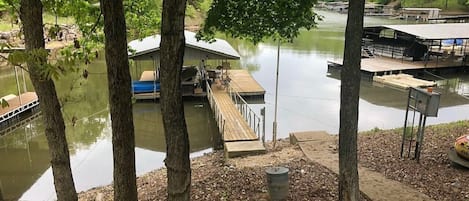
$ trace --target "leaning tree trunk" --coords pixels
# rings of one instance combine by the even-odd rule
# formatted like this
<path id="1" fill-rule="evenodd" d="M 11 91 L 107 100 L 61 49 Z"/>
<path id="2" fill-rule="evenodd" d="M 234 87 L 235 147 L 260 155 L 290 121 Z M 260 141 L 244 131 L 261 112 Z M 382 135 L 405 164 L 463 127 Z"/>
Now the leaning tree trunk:
<path id="1" fill-rule="evenodd" d="M 346 28 L 345 39 L 344 61 L 341 76 L 341 92 L 340 115 L 339 144 L 339 200 L 350 201 L 359 200 L 359 180 L 357 168 L 357 136 L 358 114 L 359 95 L 361 74 L 360 70 L 361 54 L 361 43 L 363 27 L 364 0 L 350 1 Z"/>
<path id="2" fill-rule="evenodd" d="M 161 108 L 162 112 L 166 143 L 167 155 L 165 162 L 167 168 L 168 188 L 167 186 L 168 200 L 172 201 L 175 200 L 181 201 L 190 199 L 191 173 L 189 154 L 189 142 L 187 129 L 184 114 L 181 89 L 181 75 L 185 44 L 184 27 L 184 23 L 186 0 L 164 0 L 163 5 L 160 52 L 161 62 L 160 76 L 161 84 Z"/>
<path id="3" fill-rule="evenodd" d="M 66 138 L 64 120 L 61 112 L 61 108 L 57 96 L 54 83 L 51 79 L 41 76 L 41 68 L 47 61 L 46 56 L 35 56 L 36 61 L 29 60 L 27 64 L 32 82 L 39 99 L 41 108 L 45 122 L 45 134 L 48 142 L 55 187 L 58 200 L 62 201 L 69 200 L 77 200 L 77 196 L 73 180 L 70 164 L 69 151 Z M 42 4 L 40 0 L 21 0 L 20 6 L 20 17 L 23 24 L 26 52 L 37 51 L 45 51 L 45 46 L 43 38 Z"/>
<path id="4" fill-rule="evenodd" d="M 128 201 L 137 200 L 135 164 L 135 143 L 131 96 L 131 81 L 130 74 L 127 51 L 126 27 L 122 0 L 109 1 L 107 0 L 101 0 L 101 7 L 104 14 L 105 50 L 105 55 L 107 67 L 108 77 L 110 111 L 112 123 L 112 138 L 114 166 L 114 200 L 123 201 Z"/>

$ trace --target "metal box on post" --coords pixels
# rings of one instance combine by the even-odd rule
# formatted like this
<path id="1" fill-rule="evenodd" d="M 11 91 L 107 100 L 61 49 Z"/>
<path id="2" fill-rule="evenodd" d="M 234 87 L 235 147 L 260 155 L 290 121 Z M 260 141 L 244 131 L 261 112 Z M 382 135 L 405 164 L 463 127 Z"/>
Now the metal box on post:
<path id="1" fill-rule="evenodd" d="M 438 113 L 439 104 L 440 100 L 440 94 L 433 92 L 432 88 L 426 89 L 415 88 L 411 87 L 409 91 L 406 113 L 402 138 L 401 149 L 401 157 L 405 157 L 404 152 L 407 152 L 407 157 L 410 157 L 412 150 L 415 160 L 419 161 L 423 143 L 426 120 L 427 116 L 436 117 Z M 416 116 L 416 113 L 419 113 L 418 117 L 418 123 L 416 131 L 414 128 L 414 124 Z M 411 121 L 408 121 L 409 111 L 411 114 Z M 408 125 L 409 122 L 412 125 Z"/>
<path id="2" fill-rule="evenodd" d="M 440 93 L 437 93 L 432 91 L 428 91 L 424 89 L 418 88 L 412 88 L 414 87 L 410 88 L 410 95 L 415 101 L 416 110 L 422 114 L 429 117 L 436 117 L 438 113 L 438 111 L 440 100 Z"/>

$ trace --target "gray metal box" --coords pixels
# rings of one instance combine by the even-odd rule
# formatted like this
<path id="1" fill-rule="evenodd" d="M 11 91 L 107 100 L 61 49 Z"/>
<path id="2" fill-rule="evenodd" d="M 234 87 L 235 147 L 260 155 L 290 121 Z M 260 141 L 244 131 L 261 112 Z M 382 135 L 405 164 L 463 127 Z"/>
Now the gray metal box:
<path id="1" fill-rule="evenodd" d="M 410 90 L 410 94 L 411 98 L 415 100 L 416 110 L 421 113 L 427 116 L 434 117 L 436 117 L 438 113 L 439 106 L 440 100 L 440 93 L 434 92 L 430 92 L 425 89 L 415 88 L 411 87 Z"/>

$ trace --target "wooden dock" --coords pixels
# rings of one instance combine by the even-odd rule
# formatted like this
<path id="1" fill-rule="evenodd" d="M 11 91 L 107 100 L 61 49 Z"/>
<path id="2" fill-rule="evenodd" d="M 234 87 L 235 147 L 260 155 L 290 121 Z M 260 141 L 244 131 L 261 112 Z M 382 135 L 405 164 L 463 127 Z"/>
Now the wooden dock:
<path id="1" fill-rule="evenodd" d="M 247 70 L 228 70 L 227 74 L 230 79 L 231 79 L 230 84 L 230 88 L 231 86 L 233 90 L 238 92 L 241 96 L 262 96 L 265 94 L 265 90 L 251 75 Z"/>
<path id="2" fill-rule="evenodd" d="M 215 118 L 224 143 L 225 153 L 226 157 L 230 158 L 232 157 L 265 153 L 266 150 L 259 138 L 260 132 L 260 118 L 255 118 L 258 120 L 250 121 L 248 122 L 243 114 L 239 109 L 233 101 L 233 95 L 234 95 L 241 99 L 241 95 L 235 93 L 233 88 L 229 89 L 229 86 L 224 85 L 218 79 L 212 86 L 207 88 L 207 96 L 213 112 L 215 113 Z M 252 112 L 251 109 L 247 110 L 248 107 L 246 103 L 243 107 L 242 111 Z M 232 93 L 230 95 L 230 89 Z"/>
<path id="3" fill-rule="evenodd" d="M 395 72 L 399 72 L 407 70 L 431 69 L 444 68 L 463 66 L 463 62 L 456 62 L 452 60 L 432 60 L 427 62 L 425 61 L 410 61 L 406 60 L 389 58 L 385 57 L 376 57 L 372 58 L 365 58 L 361 60 L 361 70 L 365 72 L 376 74 L 381 73 L 385 74 Z M 328 65 L 337 66 L 342 66 L 344 60 L 340 59 L 333 59 L 328 61 Z"/>
<path id="4" fill-rule="evenodd" d="M 10 95 L 9 95 L 3 98 L 8 102 L 9 106 L 4 108 L 0 107 L 0 124 L 6 123 L 8 121 L 12 119 L 17 118 L 20 114 L 33 108 L 39 105 L 39 101 L 37 96 L 35 92 L 27 92 L 18 96 Z"/>
<path id="5" fill-rule="evenodd" d="M 394 75 L 373 76 L 373 81 L 384 85 L 403 89 L 407 89 L 411 87 L 417 88 L 426 87 L 431 87 L 436 85 L 436 82 L 432 81 L 429 81 L 415 78 L 411 75 L 405 74 L 393 74 Z"/>

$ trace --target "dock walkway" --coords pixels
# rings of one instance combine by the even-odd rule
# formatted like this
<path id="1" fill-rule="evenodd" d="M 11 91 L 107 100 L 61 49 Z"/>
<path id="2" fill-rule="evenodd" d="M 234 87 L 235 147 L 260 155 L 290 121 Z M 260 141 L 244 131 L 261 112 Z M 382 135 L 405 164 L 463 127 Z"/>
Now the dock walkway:
<path id="1" fill-rule="evenodd" d="M 238 71 L 232 74 L 228 71 L 230 75 L 243 75 L 238 77 L 235 76 L 231 77 L 230 86 L 223 84 L 218 80 L 210 87 L 207 88 L 207 96 L 221 134 L 225 149 L 225 154 L 228 158 L 245 155 L 262 154 L 266 151 L 262 143 L 259 139 L 260 131 L 260 126 L 261 120 L 250 109 L 244 101 L 244 105 L 235 103 L 232 96 L 236 96 L 237 100 L 242 99 L 240 94 L 234 90 L 244 86 L 244 89 L 252 89 L 250 91 L 244 90 L 246 92 L 251 95 L 255 94 L 260 95 L 266 92 L 262 88 L 246 71 Z M 258 86 L 238 85 L 233 85 L 233 83 L 242 83 L 239 77 L 243 77 L 244 81 L 251 79 L 252 80 L 247 82 Z"/>

